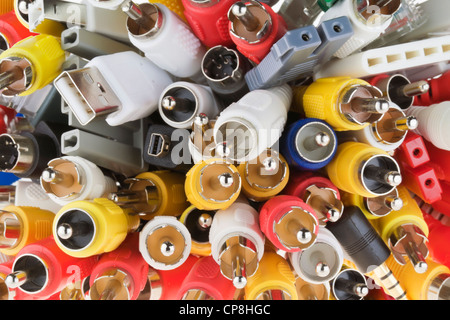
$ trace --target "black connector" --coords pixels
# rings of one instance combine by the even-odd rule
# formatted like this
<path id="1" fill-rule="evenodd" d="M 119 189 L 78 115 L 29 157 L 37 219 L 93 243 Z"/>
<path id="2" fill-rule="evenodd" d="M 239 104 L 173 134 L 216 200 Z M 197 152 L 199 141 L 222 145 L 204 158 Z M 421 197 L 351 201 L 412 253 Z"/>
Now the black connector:
<path id="1" fill-rule="evenodd" d="M 217 46 L 208 50 L 203 59 L 202 64 L 202 71 L 206 79 L 209 86 L 217 97 L 221 104 L 221 108 L 225 108 L 232 103 L 237 101 L 250 91 L 245 80 L 245 73 L 250 69 L 250 64 L 248 60 L 236 51 L 223 46 Z"/>
<path id="2" fill-rule="evenodd" d="M 40 122 L 36 126 L 33 132 L 24 131 L 19 134 L 4 134 L 0 135 L 0 171 L 5 172 L 13 173 L 20 178 L 29 178 L 35 180 L 39 180 L 43 170 L 47 167 L 48 162 L 53 159 L 62 156 L 60 140 L 61 135 L 67 127 L 62 125 L 44 122 Z"/>
<path id="3" fill-rule="evenodd" d="M 365 274 L 369 274 L 376 281 L 385 289 L 387 294 L 391 295 L 395 300 L 406 300 L 406 293 L 385 263 L 391 254 L 390 250 L 381 237 L 374 228 L 359 207 L 353 206 L 345 207 L 341 218 L 336 222 L 331 222 L 326 225 L 327 229 L 330 230 L 339 242 L 349 258 L 356 266 L 357 269 Z"/>
<path id="4" fill-rule="evenodd" d="M 182 129 L 177 129 L 167 125 L 155 124 L 151 124 L 147 132 L 144 148 L 144 161 L 153 166 L 166 169 L 183 172 L 187 172 L 192 167 L 192 161 L 189 150 L 189 131 Z"/>

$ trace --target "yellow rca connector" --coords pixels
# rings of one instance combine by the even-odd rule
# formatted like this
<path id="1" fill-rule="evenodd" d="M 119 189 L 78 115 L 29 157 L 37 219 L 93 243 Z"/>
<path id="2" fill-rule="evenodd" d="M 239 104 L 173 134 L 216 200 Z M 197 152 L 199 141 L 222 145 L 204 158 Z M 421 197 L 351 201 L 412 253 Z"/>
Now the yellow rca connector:
<path id="1" fill-rule="evenodd" d="M 326 167 L 327 174 L 334 185 L 339 189 L 349 193 L 356 194 L 364 197 L 371 198 L 387 195 L 393 191 L 402 181 L 402 177 L 400 173 L 400 168 L 396 160 L 383 150 L 358 142 L 346 142 L 339 145 L 335 157 Z"/>
<path id="2" fill-rule="evenodd" d="M 54 20 L 50 20 L 46 19 L 44 20 L 32 30 L 30 30 L 28 10 L 28 5 L 31 0 L 1 0 L 1 4 L 11 2 L 12 10 L 14 10 L 17 18 L 22 25 L 26 28 L 32 32 L 39 34 L 51 35 L 56 37 L 60 37 L 61 33 L 66 27 L 61 23 Z"/>
<path id="3" fill-rule="evenodd" d="M 403 265 L 410 261 L 414 267 L 417 273 L 424 273 L 427 269 L 426 259 L 429 253 L 427 246 L 429 231 L 428 225 L 424 219 L 421 209 L 405 187 L 399 185 L 398 189 L 399 195 L 403 202 L 403 208 L 384 217 L 382 217 L 373 222 L 374 227 L 376 228 L 381 237 L 389 247 L 393 255 L 397 262 Z"/>
<path id="4" fill-rule="evenodd" d="M 21 96 L 29 95 L 51 83 L 62 71 L 62 67 L 66 57 L 66 52 L 61 48 L 60 39 L 49 35 L 36 35 L 25 39 L 17 43 L 12 47 L 4 51 L 0 56 L 0 89 L 3 95 L 10 96 L 20 95 Z"/>
<path id="5" fill-rule="evenodd" d="M 367 198 L 362 196 L 358 194 L 354 194 L 342 191 L 340 193 L 341 199 L 345 206 L 355 206 L 359 207 L 366 217 L 366 218 L 370 220 L 374 220 L 387 215 L 394 211 L 400 210 L 403 206 L 403 200 L 399 197 L 397 189 L 393 189 L 389 194 L 377 197 L 371 198 Z"/>
<path id="6" fill-rule="evenodd" d="M 294 105 L 301 106 L 306 117 L 320 119 L 325 121 L 329 124 L 337 131 L 348 131 L 359 130 L 379 120 L 389 108 L 389 102 L 384 99 L 381 91 L 364 80 L 347 77 L 338 77 L 334 78 L 325 78 L 319 79 L 307 87 L 305 91 L 299 89 L 294 98 L 296 100 Z"/>
<path id="7" fill-rule="evenodd" d="M 170 11 L 174 12 L 182 20 L 187 23 L 187 20 L 184 14 L 184 7 L 181 0 L 149 0 L 150 3 L 157 3 L 162 4 L 167 7 Z"/>
<path id="8" fill-rule="evenodd" d="M 129 184 L 128 189 L 108 194 L 108 198 L 113 201 L 119 206 L 132 209 L 134 213 L 139 214 L 140 218 L 145 220 L 149 220 L 156 216 L 180 216 L 183 212 L 189 206 L 184 189 L 185 177 L 182 173 L 166 170 L 145 172 L 139 174 L 133 178 L 126 179 L 124 183 Z"/>
<path id="9" fill-rule="evenodd" d="M 266 248 L 264 254 L 255 273 L 247 279 L 247 283 L 244 289 L 245 291 L 245 300 L 298 300 L 298 296 L 295 284 L 296 280 L 294 274 L 289 265 L 288 261 L 279 255 L 274 251 Z"/>
<path id="10" fill-rule="evenodd" d="M 447 266 L 437 263 L 430 258 L 425 259 L 428 266 L 427 271 L 418 275 L 411 262 L 404 265 L 399 264 L 391 254 L 386 263 L 405 290 L 409 300 L 450 300 L 450 270 Z"/>
<path id="11" fill-rule="evenodd" d="M 242 162 L 237 168 L 242 180 L 242 191 L 251 201 L 262 202 L 268 200 L 281 192 L 287 184 L 289 180 L 289 168 L 288 164 L 282 155 L 271 149 L 267 149 L 265 152 L 255 159 L 249 162 Z"/>
<path id="12" fill-rule="evenodd" d="M 196 164 L 190 169 L 186 176 L 185 186 L 185 190 L 188 201 L 199 209 L 204 210 L 218 210 L 225 209 L 235 202 L 240 193 L 242 184 L 240 175 L 236 167 L 222 159 L 212 158 Z"/>
<path id="13" fill-rule="evenodd" d="M 122 208 L 112 201 L 104 198 L 98 198 L 91 201 L 74 201 L 62 207 L 56 216 L 53 222 L 52 231 L 56 242 L 59 248 L 67 254 L 71 256 L 80 258 L 92 256 L 115 250 L 125 239 L 128 234 L 137 230 L 140 224 L 140 220 L 139 215 L 133 214 L 132 210 Z"/>
<path id="14" fill-rule="evenodd" d="M 10 256 L 14 256 L 24 247 L 29 244 L 39 241 L 52 235 L 52 223 L 55 216 L 53 212 L 35 207 L 10 205 L 3 208 L 0 212 L 0 253 Z"/>
<path id="15" fill-rule="evenodd" d="M 201 256 L 207 256 L 211 255 L 211 245 L 209 241 L 209 232 L 215 212 L 216 211 L 201 210 L 192 205 L 186 209 L 180 217 L 179 221 L 185 225 L 191 235 L 192 244 L 190 253 L 194 255 Z"/>
<path id="16" fill-rule="evenodd" d="M 13 9 L 14 11 L 14 4 L 18 1 L 10 0 L 2 0 L 0 3 L 0 15 L 2 15 L 12 11 Z"/>

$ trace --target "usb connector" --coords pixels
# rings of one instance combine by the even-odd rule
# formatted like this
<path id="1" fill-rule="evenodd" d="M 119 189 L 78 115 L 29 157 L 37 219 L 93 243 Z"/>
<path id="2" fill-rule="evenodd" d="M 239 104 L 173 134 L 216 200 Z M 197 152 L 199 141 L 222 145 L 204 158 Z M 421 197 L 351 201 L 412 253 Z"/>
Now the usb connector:
<path id="1" fill-rule="evenodd" d="M 99 56 L 91 60 L 84 68 L 71 71 L 64 71 L 54 82 L 55 86 L 81 124 L 86 125 L 99 115 L 107 115 L 105 120 L 111 126 L 117 126 L 132 121 L 144 118 L 157 110 L 158 99 L 162 92 L 172 81 L 169 75 L 147 59 L 134 52 L 128 51 L 109 55 Z"/>
<path id="2" fill-rule="evenodd" d="M 57 88 L 65 100 L 70 102 L 70 106 L 75 116 L 82 125 L 86 125 L 91 121 L 98 116 L 105 115 L 117 111 L 122 105 L 114 92 L 110 87 L 98 69 L 93 67 L 70 71 L 63 72 L 57 80 Z"/>

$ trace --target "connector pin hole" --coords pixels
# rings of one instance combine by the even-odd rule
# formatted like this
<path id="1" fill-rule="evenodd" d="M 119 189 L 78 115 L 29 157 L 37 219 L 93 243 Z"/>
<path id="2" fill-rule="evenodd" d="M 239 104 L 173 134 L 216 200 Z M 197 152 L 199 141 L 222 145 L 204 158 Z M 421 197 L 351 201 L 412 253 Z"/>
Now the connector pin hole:
<path id="1" fill-rule="evenodd" d="M 417 148 L 413 151 L 413 156 L 417 158 L 420 158 L 421 157 L 423 153 L 421 149 Z"/>
<path id="2" fill-rule="evenodd" d="M 310 40 L 310 36 L 308 34 L 304 34 L 303 33 L 302 38 L 304 41 L 309 41 Z"/>
<path id="3" fill-rule="evenodd" d="M 434 185 L 434 181 L 431 179 L 427 179 L 425 182 L 425 186 L 428 188 L 432 188 Z"/>
<path id="4" fill-rule="evenodd" d="M 336 24 L 336 25 L 333 26 L 333 30 L 337 33 L 338 33 L 342 32 L 342 28 L 341 26 Z"/>

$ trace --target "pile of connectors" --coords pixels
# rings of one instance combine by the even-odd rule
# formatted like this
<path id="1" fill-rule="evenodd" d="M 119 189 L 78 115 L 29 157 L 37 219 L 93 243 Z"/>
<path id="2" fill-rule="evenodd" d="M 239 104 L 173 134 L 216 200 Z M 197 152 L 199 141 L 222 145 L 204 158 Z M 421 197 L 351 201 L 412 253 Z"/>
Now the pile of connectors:
<path id="1" fill-rule="evenodd" d="M 445 195 L 450 193 L 450 102 L 450 40 L 449 1 L 425 0 L 43 0 L 2 0 L 0 4 L 0 209 L 0 300 L 450 300 L 450 201 Z"/>

